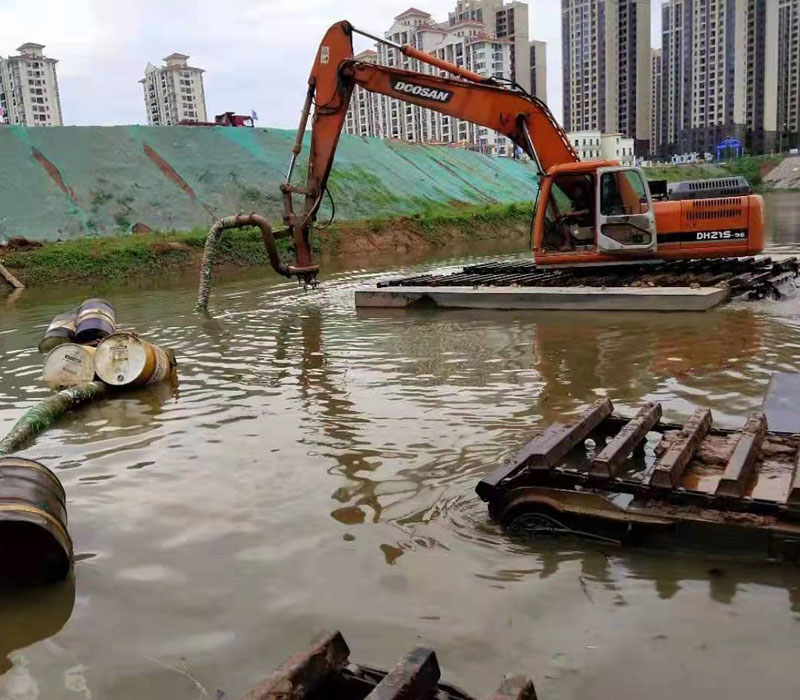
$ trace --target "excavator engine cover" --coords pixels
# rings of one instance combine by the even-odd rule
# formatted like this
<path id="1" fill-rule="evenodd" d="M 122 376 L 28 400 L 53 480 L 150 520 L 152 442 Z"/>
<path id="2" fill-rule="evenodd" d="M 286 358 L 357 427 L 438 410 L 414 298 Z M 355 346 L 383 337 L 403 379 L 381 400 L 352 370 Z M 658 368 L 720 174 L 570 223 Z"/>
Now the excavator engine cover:
<path id="1" fill-rule="evenodd" d="M 673 183 L 668 186 L 668 199 L 673 200 L 698 199 L 745 196 L 751 194 L 751 189 L 745 177 L 741 176 L 718 178 Z"/>

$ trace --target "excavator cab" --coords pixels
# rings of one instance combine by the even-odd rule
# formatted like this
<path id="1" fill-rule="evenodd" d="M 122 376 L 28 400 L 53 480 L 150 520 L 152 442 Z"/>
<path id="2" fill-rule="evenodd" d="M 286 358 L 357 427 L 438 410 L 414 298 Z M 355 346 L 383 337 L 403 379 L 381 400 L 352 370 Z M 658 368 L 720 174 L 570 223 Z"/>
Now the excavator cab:
<path id="1" fill-rule="evenodd" d="M 630 167 L 623 167 L 612 161 L 573 163 L 553 166 L 542 181 L 534 222 L 534 247 L 537 261 L 544 265 L 553 265 L 600 262 L 610 262 L 630 254 L 641 257 L 656 253 L 657 238 L 655 217 L 652 199 L 641 169 Z"/>

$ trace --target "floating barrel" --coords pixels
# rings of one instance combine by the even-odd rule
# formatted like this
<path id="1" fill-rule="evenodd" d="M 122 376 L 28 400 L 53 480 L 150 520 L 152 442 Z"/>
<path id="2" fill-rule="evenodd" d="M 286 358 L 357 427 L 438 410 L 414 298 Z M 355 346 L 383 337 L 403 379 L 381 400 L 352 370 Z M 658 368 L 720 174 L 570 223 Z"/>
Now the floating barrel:
<path id="1" fill-rule="evenodd" d="M 0 458 L 0 585 L 32 585 L 57 581 L 67 576 L 72 562 L 72 543 L 67 530 L 67 517 L 64 489 L 54 473 L 39 463 L 31 460 L 14 457 Z"/>
<path id="2" fill-rule="evenodd" d="M 116 329 L 114 308 L 107 300 L 96 298 L 84 301 L 78 309 L 75 339 L 78 343 L 83 344 L 102 339 L 113 334 Z"/>
<path id="3" fill-rule="evenodd" d="M 175 365 L 174 354 L 142 339 L 134 334 L 118 333 L 107 338 L 98 345 L 94 359 L 96 374 L 106 383 L 113 386 L 143 385 L 160 382 L 169 378 Z"/>
<path id="4" fill-rule="evenodd" d="M 94 355 L 96 350 L 94 347 L 83 346 L 72 343 L 65 343 L 56 347 L 46 355 L 43 365 L 43 377 L 48 386 L 57 390 L 93 381 L 95 377 Z"/>
<path id="5" fill-rule="evenodd" d="M 76 329 L 77 315 L 76 310 L 58 314 L 54 317 L 47 329 L 43 338 L 38 347 L 39 351 L 44 354 L 49 352 L 60 344 L 74 342 Z"/>

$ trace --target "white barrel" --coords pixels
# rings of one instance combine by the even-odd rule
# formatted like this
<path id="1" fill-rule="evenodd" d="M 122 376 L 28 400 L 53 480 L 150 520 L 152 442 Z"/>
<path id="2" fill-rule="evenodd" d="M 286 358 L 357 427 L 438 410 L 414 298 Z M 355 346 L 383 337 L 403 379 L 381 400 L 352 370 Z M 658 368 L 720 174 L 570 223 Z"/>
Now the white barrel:
<path id="1" fill-rule="evenodd" d="M 95 377 L 94 356 L 95 348 L 80 345 L 72 343 L 63 343 L 52 350 L 46 355 L 43 365 L 43 379 L 52 388 L 58 390 L 92 381 Z"/>
<path id="2" fill-rule="evenodd" d="M 96 374 L 106 383 L 113 386 L 143 385 L 164 381 L 170 377 L 174 364 L 174 356 L 169 352 L 132 334 L 126 333 L 117 333 L 105 339 L 98 345 L 94 360 Z"/>

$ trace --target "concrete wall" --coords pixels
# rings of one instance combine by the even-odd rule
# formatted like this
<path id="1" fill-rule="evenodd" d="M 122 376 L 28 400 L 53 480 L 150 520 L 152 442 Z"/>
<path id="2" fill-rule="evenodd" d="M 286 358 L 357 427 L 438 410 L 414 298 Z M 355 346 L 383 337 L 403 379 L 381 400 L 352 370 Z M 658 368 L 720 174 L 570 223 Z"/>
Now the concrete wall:
<path id="1" fill-rule="evenodd" d="M 282 218 L 282 203 L 279 189 L 288 165 L 293 132 L 274 129 L 121 126 L 97 127 L 31 128 L 0 126 L 0 240 L 20 235 L 32 240 L 64 240 L 78 237 L 118 235 L 146 228 L 163 231 L 208 227 L 215 218 L 241 211 L 256 211 L 277 222 Z M 536 192 L 535 170 L 529 163 L 485 156 L 465 150 L 342 136 L 329 186 L 335 202 L 337 220 L 416 213 L 432 205 L 453 203 L 484 204 L 533 200 Z M 305 160 L 299 164 L 296 185 L 305 177 Z M 326 221 L 329 208 L 327 199 L 319 220 Z"/>

